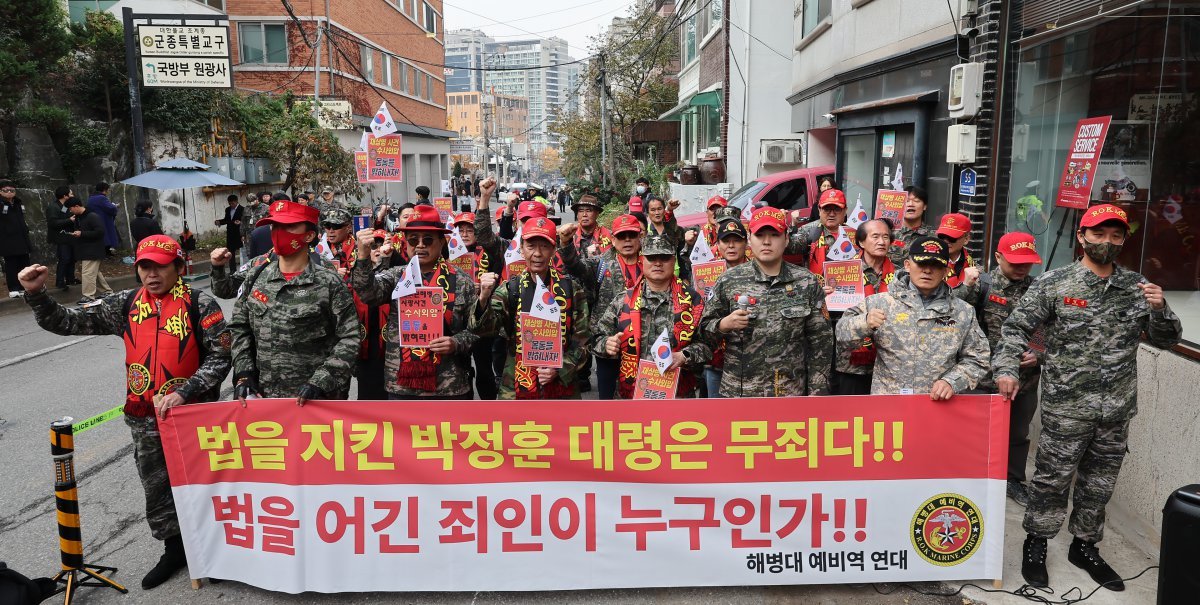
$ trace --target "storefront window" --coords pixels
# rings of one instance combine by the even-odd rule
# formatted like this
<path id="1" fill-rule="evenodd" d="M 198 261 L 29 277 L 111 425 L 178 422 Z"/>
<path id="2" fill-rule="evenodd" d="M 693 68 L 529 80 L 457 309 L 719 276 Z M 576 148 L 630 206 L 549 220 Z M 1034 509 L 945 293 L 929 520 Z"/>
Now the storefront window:
<path id="1" fill-rule="evenodd" d="M 1185 340 L 1200 344 L 1200 157 L 1196 145 L 1200 136 L 1200 79 L 1193 75 L 1200 66 L 1200 16 L 1180 16 L 1182 3 L 1200 9 L 1200 3 L 1171 2 L 1175 15 L 1166 8 L 1150 8 L 1080 25 L 1078 30 L 1028 37 L 1021 43 L 1016 92 L 1009 191 L 1002 222 L 1006 231 L 1020 230 L 1034 234 L 1049 269 L 1071 263 L 1078 254 L 1074 235 L 1079 212 L 1054 206 L 1077 121 L 1084 118 L 1111 116 L 1111 123 L 1091 187 L 1091 204 L 1114 203 L 1129 211 L 1133 228 L 1118 262 L 1164 288 L 1169 305 L 1182 317 Z"/>

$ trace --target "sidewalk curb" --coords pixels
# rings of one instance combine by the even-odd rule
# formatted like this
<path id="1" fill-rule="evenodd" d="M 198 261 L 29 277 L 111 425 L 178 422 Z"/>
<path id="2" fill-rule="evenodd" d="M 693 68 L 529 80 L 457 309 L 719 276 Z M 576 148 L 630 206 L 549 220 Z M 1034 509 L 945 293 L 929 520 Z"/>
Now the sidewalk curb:
<path id="1" fill-rule="evenodd" d="M 53 299 L 66 306 L 73 306 L 82 296 L 80 286 L 73 286 L 65 292 L 53 287 L 48 287 L 48 292 Z M 23 299 L 17 298 L 5 298 L 0 300 L 0 317 L 22 313 L 31 313 L 30 309 Z M 119 277 L 106 277 L 107 281 L 112 289 L 116 292 L 136 287 L 136 282 L 133 276 L 131 267 L 130 273 Z M 192 274 L 206 277 L 209 273 L 211 268 L 211 262 L 207 259 L 201 261 L 192 261 Z"/>

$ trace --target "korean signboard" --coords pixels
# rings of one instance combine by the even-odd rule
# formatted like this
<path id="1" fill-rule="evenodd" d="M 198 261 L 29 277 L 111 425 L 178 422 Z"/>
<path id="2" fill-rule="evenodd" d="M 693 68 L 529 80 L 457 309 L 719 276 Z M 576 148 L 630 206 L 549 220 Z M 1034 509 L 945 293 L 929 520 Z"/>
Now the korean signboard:
<path id="1" fill-rule="evenodd" d="M 139 63 L 143 85 L 149 87 L 214 88 L 232 88 L 232 67 L 230 57 L 229 28 L 224 26 L 162 25 L 139 25 L 137 34 L 138 46 L 140 53 Z"/>

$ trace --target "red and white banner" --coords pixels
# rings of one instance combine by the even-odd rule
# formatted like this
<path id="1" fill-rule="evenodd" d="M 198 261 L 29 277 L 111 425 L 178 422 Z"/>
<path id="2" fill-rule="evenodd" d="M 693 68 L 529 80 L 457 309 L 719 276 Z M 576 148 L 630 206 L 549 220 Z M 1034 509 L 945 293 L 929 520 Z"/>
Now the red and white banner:
<path id="1" fill-rule="evenodd" d="M 291 398 L 178 406 L 159 424 L 192 577 L 224 578 L 282 592 L 548 590 L 630 587 L 848 583 L 1000 578 L 1003 546 L 1008 409 L 999 397 L 959 396 L 946 403 L 918 395 L 757 399 L 650 401 L 316 401 L 299 408 Z"/>

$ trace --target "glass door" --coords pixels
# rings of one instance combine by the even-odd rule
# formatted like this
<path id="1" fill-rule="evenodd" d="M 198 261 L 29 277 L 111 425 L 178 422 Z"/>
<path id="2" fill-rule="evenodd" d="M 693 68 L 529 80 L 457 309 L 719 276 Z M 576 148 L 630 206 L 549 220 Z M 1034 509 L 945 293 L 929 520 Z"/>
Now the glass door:
<path id="1" fill-rule="evenodd" d="M 838 175 L 839 184 L 846 196 L 848 206 L 852 209 L 856 201 L 861 199 L 864 208 L 873 216 L 878 171 L 877 167 L 878 143 L 874 129 L 852 130 L 840 133 L 839 150 L 839 157 L 841 168 Z"/>

